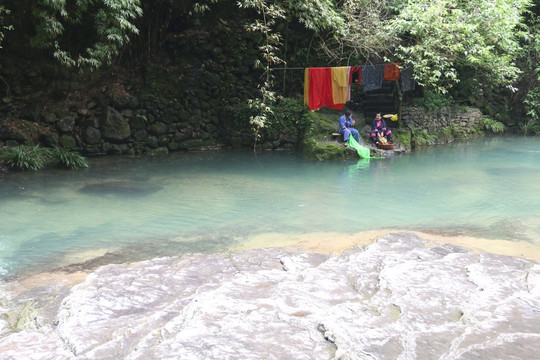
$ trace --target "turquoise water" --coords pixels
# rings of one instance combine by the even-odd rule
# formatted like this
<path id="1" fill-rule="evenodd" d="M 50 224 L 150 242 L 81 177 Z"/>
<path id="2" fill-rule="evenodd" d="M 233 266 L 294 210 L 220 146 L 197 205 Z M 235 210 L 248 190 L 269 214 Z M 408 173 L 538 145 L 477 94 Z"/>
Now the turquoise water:
<path id="1" fill-rule="evenodd" d="M 491 239 L 518 240 L 540 244 L 540 137 L 500 137 L 458 142 L 385 159 L 316 162 L 288 152 L 271 152 L 256 155 L 250 152 L 230 152 L 176 153 L 166 156 L 139 158 L 116 157 L 92 159 L 90 168 L 76 171 L 46 170 L 35 173 L 10 173 L 0 178 L 0 276 L 4 278 L 23 273 L 46 271 L 86 259 L 83 254 L 106 254 L 111 262 L 140 260 L 160 256 L 186 253 L 219 251 L 237 245 L 258 234 L 279 233 L 284 235 L 329 232 L 357 233 L 362 231 L 393 228 L 436 232 L 441 234 L 466 235 Z"/>

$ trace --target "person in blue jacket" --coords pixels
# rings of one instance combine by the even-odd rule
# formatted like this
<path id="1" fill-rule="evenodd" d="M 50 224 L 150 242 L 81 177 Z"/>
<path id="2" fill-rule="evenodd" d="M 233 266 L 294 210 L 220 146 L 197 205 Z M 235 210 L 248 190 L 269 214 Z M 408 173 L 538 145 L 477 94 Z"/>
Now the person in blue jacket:
<path id="1" fill-rule="evenodd" d="M 339 118 L 339 132 L 342 136 L 346 146 L 350 136 L 351 134 L 355 140 L 360 144 L 359 133 L 357 129 L 353 128 L 355 121 L 352 117 L 352 112 L 348 110 Z"/>
<path id="2" fill-rule="evenodd" d="M 389 143 L 392 143 L 392 131 L 388 129 L 385 121 L 380 112 L 376 114 L 376 115 L 372 122 L 371 130 L 370 135 L 372 139 L 375 144 L 378 142 L 378 138 L 384 136 Z"/>

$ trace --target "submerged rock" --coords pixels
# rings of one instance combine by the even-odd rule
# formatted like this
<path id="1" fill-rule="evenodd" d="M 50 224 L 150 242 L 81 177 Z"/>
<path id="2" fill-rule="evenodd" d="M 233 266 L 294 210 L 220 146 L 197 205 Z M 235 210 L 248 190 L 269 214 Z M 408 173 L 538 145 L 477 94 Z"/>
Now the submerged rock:
<path id="1" fill-rule="evenodd" d="M 108 182 L 94 183 L 85 185 L 78 191 L 85 193 L 99 195 L 105 195 L 109 194 L 116 195 L 131 195 L 142 196 L 154 193 L 162 189 L 161 186 L 139 182 L 127 181 L 106 181 Z"/>
<path id="2" fill-rule="evenodd" d="M 22 330 L 5 332 L 0 339 L 4 359 L 165 359 L 508 359 L 531 359 L 540 347 L 540 265 L 532 261 L 484 253 L 476 254 L 454 246 L 428 247 L 429 242 L 411 234 L 393 234 L 365 247 L 353 248 L 338 256 L 297 253 L 281 249 L 268 249 L 218 254 L 198 254 L 176 258 L 162 258 L 131 264 L 102 266 L 73 288 L 59 304 L 55 319 Z"/>

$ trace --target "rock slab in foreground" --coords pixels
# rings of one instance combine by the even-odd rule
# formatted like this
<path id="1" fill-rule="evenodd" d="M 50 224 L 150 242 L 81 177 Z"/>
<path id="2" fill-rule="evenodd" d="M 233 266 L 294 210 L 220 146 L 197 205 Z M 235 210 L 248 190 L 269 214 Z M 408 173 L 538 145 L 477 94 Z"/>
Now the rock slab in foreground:
<path id="1" fill-rule="evenodd" d="M 21 331 L 4 333 L 0 339 L 3 359 L 232 359 L 533 359 L 540 348 L 540 264 L 522 259 L 488 254 L 474 254 L 453 246 L 426 248 L 428 242 L 411 234 L 391 234 L 364 248 L 354 248 L 339 256 L 294 253 L 278 249 L 256 250 L 228 254 L 194 255 L 177 258 L 164 258 L 133 264 L 104 266 L 90 275 L 64 298 L 54 321 Z"/>

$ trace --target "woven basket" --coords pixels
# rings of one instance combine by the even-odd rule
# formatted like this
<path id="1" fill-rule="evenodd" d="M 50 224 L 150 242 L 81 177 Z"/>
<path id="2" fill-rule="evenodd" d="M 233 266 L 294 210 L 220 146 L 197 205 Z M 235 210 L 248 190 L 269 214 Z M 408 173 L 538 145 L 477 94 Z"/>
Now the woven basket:
<path id="1" fill-rule="evenodd" d="M 394 143 L 388 143 L 386 144 L 377 144 L 377 147 L 384 150 L 390 150 L 394 149 Z"/>

